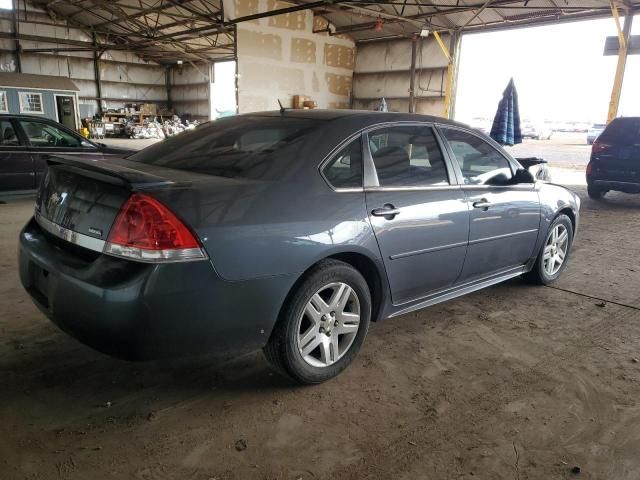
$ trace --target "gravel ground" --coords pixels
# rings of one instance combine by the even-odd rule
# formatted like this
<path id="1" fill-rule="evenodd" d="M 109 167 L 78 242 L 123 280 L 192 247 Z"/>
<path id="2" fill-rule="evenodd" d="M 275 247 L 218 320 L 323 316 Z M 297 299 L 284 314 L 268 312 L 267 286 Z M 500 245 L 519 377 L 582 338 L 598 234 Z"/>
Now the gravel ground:
<path id="1" fill-rule="evenodd" d="M 599 204 L 587 199 L 582 187 L 576 187 L 584 200 L 580 230 L 568 268 L 555 287 L 534 287 L 518 279 L 424 310 L 373 325 L 359 358 L 341 377 L 320 386 L 299 388 L 272 372 L 258 352 L 237 359 L 205 358 L 159 363 L 126 363 L 94 352 L 59 331 L 39 313 L 20 286 L 15 264 L 16 236 L 32 210 L 32 200 L 25 199 L 0 205 L 0 394 L 0 480 L 8 479 L 261 479 L 563 479 L 570 478 L 632 480 L 640 478 L 640 293 L 639 196 L 612 194 Z M 570 471 L 580 467 L 579 478 Z"/>

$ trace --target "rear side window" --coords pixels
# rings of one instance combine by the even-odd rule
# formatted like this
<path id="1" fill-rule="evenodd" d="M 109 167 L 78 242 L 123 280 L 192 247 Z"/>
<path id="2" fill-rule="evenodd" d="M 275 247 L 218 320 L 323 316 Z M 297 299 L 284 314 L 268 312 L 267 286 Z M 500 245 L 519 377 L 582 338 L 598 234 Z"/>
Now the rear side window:
<path id="1" fill-rule="evenodd" d="M 629 145 L 640 144 L 640 118 L 634 118 L 618 118 L 612 121 L 600 136 L 598 140 L 600 142 L 616 145 L 628 146 Z"/>
<path id="2" fill-rule="evenodd" d="M 439 146 L 432 129 L 426 126 L 399 126 L 379 129 L 369 133 L 369 146 L 376 170 L 380 187 L 418 187 L 442 185 L 449 185 L 449 181 L 446 166 Z"/>
<path id="3" fill-rule="evenodd" d="M 14 127 L 10 121 L 2 120 L 4 121 L 0 121 L 0 146 L 19 146 L 20 142 L 16 134 Z"/>
<path id="4" fill-rule="evenodd" d="M 336 189 L 343 188 L 361 188 L 363 185 L 363 173 L 362 150 L 361 139 L 358 137 L 343 148 L 335 155 L 323 169 L 322 172 L 329 183 Z"/>
<path id="5" fill-rule="evenodd" d="M 193 130 L 155 144 L 129 157 L 130 160 L 163 167 L 231 178 L 245 178 L 249 179 L 276 178 L 286 174 L 286 171 L 297 159 L 295 154 L 287 155 L 282 153 L 296 145 L 302 145 L 306 136 L 324 125 L 326 120 L 285 117 L 237 116 L 225 118 L 204 124 Z"/>

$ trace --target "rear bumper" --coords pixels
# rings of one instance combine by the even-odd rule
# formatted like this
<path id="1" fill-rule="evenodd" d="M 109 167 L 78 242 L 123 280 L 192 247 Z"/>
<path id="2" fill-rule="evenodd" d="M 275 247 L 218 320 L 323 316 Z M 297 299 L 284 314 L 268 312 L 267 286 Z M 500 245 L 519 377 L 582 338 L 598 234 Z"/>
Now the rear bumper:
<path id="1" fill-rule="evenodd" d="M 68 250 L 51 239 L 32 218 L 20 234 L 19 251 L 19 267 L 22 284 L 40 310 L 64 331 L 95 349 L 117 357 L 129 359 L 152 359 L 212 352 L 236 352 L 253 350 L 264 346 L 275 323 L 284 298 L 295 280 L 294 276 L 273 277 L 239 282 L 228 282 L 220 279 L 209 261 L 165 264 L 143 264 L 108 256 Z"/>
<path id="2" fill-rule="evenodd" d="M 587 182 L 599 189 L 606 190 L 612 190 L 619 191 L 627 193 L 640 193 L 640 183 L 630 182 L 626 182 L 611 180 L 594 179 L 588 177 Z"/>

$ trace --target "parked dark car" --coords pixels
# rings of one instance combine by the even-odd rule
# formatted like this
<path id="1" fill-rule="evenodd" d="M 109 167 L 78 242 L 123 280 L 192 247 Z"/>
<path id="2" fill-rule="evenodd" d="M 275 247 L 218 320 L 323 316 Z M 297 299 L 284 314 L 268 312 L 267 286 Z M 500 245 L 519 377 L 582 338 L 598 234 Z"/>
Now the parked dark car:
<path id="1" fill-rule="evenodd" d="M 32 115 L 16 115 L 0 114 L 0 194 L 9 194 L 35 190 L 39 184 L 46 165 L 46 160 L 50 155 L 65 154 L 79 154 L 94 159 L 101 159 L 112 156 L 124 156 L 134 152 L 133 150 L 111 147 L 88 140 L 77 133 L 54 121 L 46 118 L 39 118 Z"/>
<path id="2" fill-rule="evenodd" d="M 593 199 L 600 199 L 611 190 L 629 193 L 640 193 L 640 117 L 622 117 L 613 120 L 599 136 L 593 144 L 591 158 L 586 170 L 586 174 L 589 196 Z"/>
<path id="3" fill-rule="evenodd" d="M 51 159 L 36 201 L 35 214 L 20 234 L 19 258 L 21 281 L 38 307 L 65 331 L 97 349 L 124 358 L 144 359 L 209 351 L 245 351 L 261 348 L 275 367 L 302 383 L 317 383 L 337 375 L 353 360 L 365 339 L 370 322 L 411 312 L 525 274 L 540 283 L 552 283 L 564 270 L 578 224 L 579 198 L 564 187 L 538 182 L 491 139 L 455 122 L 421 115 L 344 111 L 291 111 L 250 114 L 221 119 L 140 151 L 128 158 L 96 163 L 73 157 Z"/>

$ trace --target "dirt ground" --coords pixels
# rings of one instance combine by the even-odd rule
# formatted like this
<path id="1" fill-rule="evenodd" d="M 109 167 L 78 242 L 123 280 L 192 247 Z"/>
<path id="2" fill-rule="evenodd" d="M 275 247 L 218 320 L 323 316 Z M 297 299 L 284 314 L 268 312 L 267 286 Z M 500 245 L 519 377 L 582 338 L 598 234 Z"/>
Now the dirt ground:
<path id="1" fill-rule="evenodd" d="M 0 479 L 141 479 L 219 480 L 230 479 L 516 479 L 640 479 L 640 245 L 640 197 L 613 193 L 601 204 L 587 199 L 583 187 L 576 187 L 583 198 L 582 223 L 568 269 L 555 287 L 535 287 L 516 280 L 405 316 L 373 325 L 359 357 L 339 378 L 319 386 L 299 388 L 272 372 L 259 352 L 235 359 L 203 358 L 167 363 L 126 363 L 95 352 L 62 333 L 38 312 L 20 287 L 16 267 L 16 235 L 32 211 L 32 200 L 19 200 L 0 206 Z"/>

